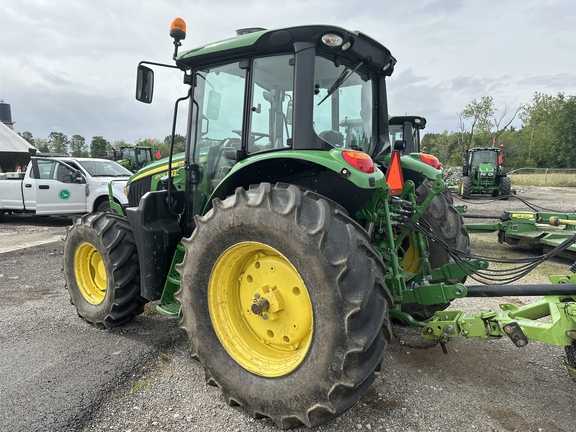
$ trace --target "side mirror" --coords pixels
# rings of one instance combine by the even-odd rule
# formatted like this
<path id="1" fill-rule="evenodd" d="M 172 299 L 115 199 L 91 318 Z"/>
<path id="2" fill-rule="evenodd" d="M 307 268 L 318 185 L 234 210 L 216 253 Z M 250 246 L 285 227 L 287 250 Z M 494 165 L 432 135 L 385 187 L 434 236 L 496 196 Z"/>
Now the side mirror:
<path id="1" fill-rule="evenodd" d="M 154 78 L 154 74 L 153 70 L 143 65 L 138 65 L 137 74 L 136 95 L 136 99 L 141 102 L 146 103 L 151 103 L 153 98 Z"/>
<path id="2" fill-rule="evenodd" d="M 74 174 L 74 182 L 78 183 L 82 183 L 84 182 L 83 177 L 81 171 L 77 170 Z"/>

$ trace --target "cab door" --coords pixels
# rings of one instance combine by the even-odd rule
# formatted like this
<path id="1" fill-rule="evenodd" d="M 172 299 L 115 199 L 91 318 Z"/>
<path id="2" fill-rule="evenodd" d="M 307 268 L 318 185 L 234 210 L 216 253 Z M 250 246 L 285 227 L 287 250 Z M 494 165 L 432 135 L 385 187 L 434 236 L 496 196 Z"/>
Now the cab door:
<path id="1" fill-rule="evenodd" d="M 64 162 L 52 160 L 37 160 L 39 177 L 36 181 L 34 187 L 36 194 L 36 213 L 41 215 L 58 214 L 63 214 L 86 213 L 87 209 L 86 197 L 87 193 L 87 187 L 84 175 L 77 175 L 75 170 Z"/>

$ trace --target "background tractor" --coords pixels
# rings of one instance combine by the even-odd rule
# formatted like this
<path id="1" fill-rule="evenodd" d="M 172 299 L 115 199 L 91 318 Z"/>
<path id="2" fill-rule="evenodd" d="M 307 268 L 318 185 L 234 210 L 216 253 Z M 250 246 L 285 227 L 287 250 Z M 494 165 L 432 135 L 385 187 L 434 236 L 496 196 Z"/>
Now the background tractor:
<path id="1" fill-rule="evenodd" d="M 135 145 L 133 146 L 122 146 L 117 149 L 113 149 L 113 155 L 109 158 L 117 162 L 132 172 L 136 172 L 154 160 L 152 152 L 152 147 Z"/>
<path id="2" fill-rule="evenodd" d="M 477 194 L 490 193 L 493 197 L 502 196 L 502 199 L 507 199 L 511 192 L 511 183 L 510 179 L 504 171 L 502 166 L 503 160 L 501 149 L 497 148 L 473 148 L 464 153 L 464 159 L 462 176 L 459 193 L 462 197 L 469 197 L 473 194 Z"/>
<path id="3" fill-rule="evenodd" d="M 281 428 L 322 425 L 346 411 L 368 390 L 382 366 L 384 349 L 391 339 L 391 318 L 422 327 L 455 299 L 468 295 L 462 279 L 488 264 L 468 255 L 469 237 L 444 185 L 440 162 L 433 156 L 411 151 L 405 138 L 390 141 L 385 80 L 392 74 L 396 61 L 387 48 L 363 33 L 326 25 L 299 26 L 273 30 L 243 29 L 235 37 L 178 54 L 185 33 L 185 22 L 177 18 L 171 26 L 175 65 L 141 62 L 137 70 L 137 100 L 152 103 L 155 73 L 147 64 L 181 70 L 186 90 L 175 105 L 174 120 L 181 108 L 187 110 L 186 151 L 174 156 L 175 120 L 169 157 L 145 166 L 131 177 L 126 186 L 128 205 L 111 204 L 114 213 L 89 214 L 76 219 L 68 232 L 64 247 L 64 277 L 77 314 L 96 327 L 109 328 L 127 323 L 143 312 L 146 302 L 157 301 L 156 309 L 167 316 L 181 317 L 180 326 L 188 333 L 192 357 L 204 366 L 207 383 L 218 386 L 229 405 L 241 405 L 252 417 L 269 417 Z M 444 343 L 450 331 L 441 324 L 427 330 L 426 337 Z"/>

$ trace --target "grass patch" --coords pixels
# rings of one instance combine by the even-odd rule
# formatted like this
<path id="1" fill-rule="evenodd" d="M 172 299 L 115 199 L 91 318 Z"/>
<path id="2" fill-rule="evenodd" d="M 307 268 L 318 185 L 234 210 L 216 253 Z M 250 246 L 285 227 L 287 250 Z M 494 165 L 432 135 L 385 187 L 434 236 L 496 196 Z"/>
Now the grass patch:
<path id="1" fill-rule="evenodd" d="M 558 173 L 552 173 L 533 173 L 527 174 L 517 173 L 510 174 L 507 176 L 511 179 L 512 187 L 515 185 L 532 186 L 564 187 L 572 187 L 576 186 L 576 174 Z"/>
<path id="2" fill-rule="evenodd" d="M 156 314 L 157 313 L 156 304 L 157 306 L 158 302 L 152 302 L 145 305 L 143 313 L 144 316 L 151 316 Z"/>
<path id="3" fill-rule="evenodd" d="M 133 394 L 139 391 L 142 391 L 147 389 L 150 385 L 150 384 L 154 382 L 154 379 L 143 379 L 136 382 L 132 385 L 132 388 L 131 393 Z"/>
<path id="4" fill-rule="evenodd" d="M 495 233 L 481 233 L 479 234 L 470 234 L 470 238 L 471 242 L 470 246 L 472 253 L 482 256 L 499 259 L 509 258 L 514 259 L 539 256 L 544 253 L 541 247 L 536 247 L 530 250 L 517 247 L 506 244 L 500 244 Z M 571 260 L 560 257 L 554 257 L 539 265 L 516 283 L 521 284 L 537 283 L 546 284 L 550 283 L 549 275 L 567 275 L 571 274 L 570 269 Z M 516 267 L 520 264 L 490 263 L 490 269 L 498 270 L 511 269 Z"/>

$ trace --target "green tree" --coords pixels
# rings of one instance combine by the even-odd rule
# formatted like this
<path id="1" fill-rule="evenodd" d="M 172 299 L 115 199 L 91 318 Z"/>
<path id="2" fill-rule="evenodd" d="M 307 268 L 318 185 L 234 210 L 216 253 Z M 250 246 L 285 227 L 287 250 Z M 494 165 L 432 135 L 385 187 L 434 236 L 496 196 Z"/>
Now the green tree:
<path id="1" fill-rule="evenodd" d="M 37 150 L 41 153 L 51 153 L 51 149 L 50 145 L 48 141 L 44 139 L 37 138 L 36 140 L 35 138 L 35 146 Z"/>
<path id="2" fill-rule="evenodd" d="M 35 141 L 31 132 L 27 131 L 26 131 L 22 133 L 18 133 L 18 135 L 25 139 L 29 144 L 34 145 L 35 143 Z"/>
<path id="3" fill-rule="evenodd" d="M 519 117 L 523 121 L 522 136 L 522 141 L 524 145 L 524 151 L 527 155 L 527 160 L 539 167 L 556 167 L 558 162 L 555 153 L 564 145 L 558 134 L 558 123 L 559 113 L 565 96 L 561 94 L 555 97 L 550 95 L 539 93 L 535 93 L 531 102 L 525 105 L 521 111 Z"/>
<path id="4" fill-rule="evenodd" d="M 107 156 L 111 151 L 112 147 L 110 143 L 101 136 L 93 136 L 90 146 L 90 156 L 94 158 L 98 158 Z"/>
<path id="5" fill-rule="evenodd" d="M 557 162 L 560 167 L 565 167 L 572 168 L 576 167 L 576 96 L 559 96 L 560 100 L 560 108 L 555 119 L 555 132 L 557 136 L 557 141 L 558 146 L 555 150 L 554 154 Z"/>
<path id="6" fill-rule="evenodd" d="M 52 152 L 61 155 L 68 155 L 68 150 L 69 142 L 68 137 L 64 134 L 60 132 L 51 132 L 48 137 L 48 141 L 51 147 Z"/>
<path id="7" fill-rule="evenodd" d="M 181 153 L 185 151 L 186 137 L 179 134 L 175 134 L 174 139 L 174 154 Z M 168 146 L 168 150 L 171 142 L 171 135 L 169 135 L 164 138 L 164 143 Z M 165 156 L 167 156 L 169 152 L 166 152 Z"/>
<path id="8" fill-rule="evenodd" d="M 441 134 L 435 133 L 426 133 L 422 139 L 423 151 L 424 151 L 437 157 L 443 165 L 448 166 L 458 165 L 462 163 L 462 153 L 460 150 L 459 134 L 452 132 L 445 131 Z"/>
<path id="9" fill-rule="evenodd" d="M 87 150 L 86 145 L 85 138 L 79 135 L 73 135 L 70 141 L 71 155 L 75 157 L 88 157 L 89 153 Z"/>
<path id="10" fill-rule="evenodd" d="M 462 112 L 458 113 L 460 120 L 460 126 L 463 133 L 466 129 L 462 119 L 470 121 L 469 138 L 467 149 L 475 146 L 474 141 L 475 134 L 479 134 L 488 135 L 492 127 L 492 117 L 495 111 L 493 100 L 492 96 L 482 96 L 479 102 L 475 99 L 466 106 Z"/>

